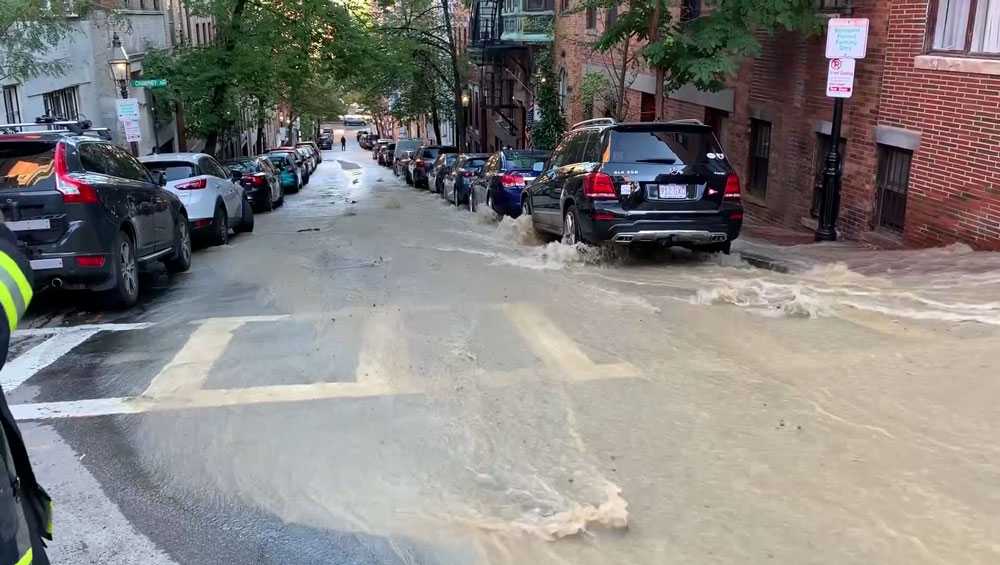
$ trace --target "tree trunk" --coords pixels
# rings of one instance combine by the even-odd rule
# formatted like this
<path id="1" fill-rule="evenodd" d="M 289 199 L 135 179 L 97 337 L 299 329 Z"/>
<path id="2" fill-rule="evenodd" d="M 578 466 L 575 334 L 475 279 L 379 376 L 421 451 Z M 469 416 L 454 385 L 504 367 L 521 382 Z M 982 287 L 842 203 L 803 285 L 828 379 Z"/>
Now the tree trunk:
<path id="1" fill-rule="evenodd" d="M 229 23 L 223 30 L 223 51 L 224 55 L 219 62 L 221 79 L 212 87 L 211 102 L 211 108 L 223 109 L 229 85 L 229 76 L 232 65 L 232 55 L 236 45 L 236 40 L 241 34 L 241 19 L 246 6 L 247 0 L 236 0 Z M 229 124 L 225 124 L 208 133 L 204 153 L 214 154 L 218 143 L 219 130 L 225 130 Z"/>
<path id="2" fill-rule="evenodd" d="M 628 59 L 630 43 L 630 36 L 626 36 L 622 50 L 622 61 L 618 83 L 618 93 L 617 110 L 618 116 L 615 118 L 620 121 L 627 120 L 627 111 L 625 107 L 625 103 L 627 98 L 626 87 L 626 76 L 628 72 L 629 59 Z"/>
<path id="3" fill-rule="evenodd" d="M 459 62 L 455 44 L 450 12 L 449 9 L 449 0 L 441 0 L 443 15 L 447 37 L 451 65 L 453 77 L 453 98 L 456 129 L 456 145 L 462 152 L 465 147 L 465 116 L 462 103 L 462 92 L 463 88 L 459 66 Z"/>
<path id="4" fill-rule="evenodd" d="M 442 141 L 440 115 L 439 115 L 436 91 L 432 91 L 431 102 L 431 116 L 433 129 L 437 144 L 441 145 Z"/>
<path id="5" fill-rule="evenodd" d="M 664 70 L 660 67 L 655 68 L 655 120 L 663 120 L 664 92 L 663 84 L 665 75 Z M 655 0 L 655 5 L 650 24 L 649 35 L 649 42 L 654 44 L 659 42 L 660 38 L 659 27 L 659 23 L 661 18 L 662 0 Z"/>

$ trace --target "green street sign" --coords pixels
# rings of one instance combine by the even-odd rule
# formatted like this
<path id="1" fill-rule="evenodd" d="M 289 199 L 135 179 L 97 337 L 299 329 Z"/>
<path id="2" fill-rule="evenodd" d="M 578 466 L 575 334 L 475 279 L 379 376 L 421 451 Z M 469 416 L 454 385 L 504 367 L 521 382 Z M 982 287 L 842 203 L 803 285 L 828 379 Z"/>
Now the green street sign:
<path id="1" fill-rule="evenodd" d="M 135 79 L 131 81 L 131 88 L 161 88 L 167 86 L 167 79 Z"/>

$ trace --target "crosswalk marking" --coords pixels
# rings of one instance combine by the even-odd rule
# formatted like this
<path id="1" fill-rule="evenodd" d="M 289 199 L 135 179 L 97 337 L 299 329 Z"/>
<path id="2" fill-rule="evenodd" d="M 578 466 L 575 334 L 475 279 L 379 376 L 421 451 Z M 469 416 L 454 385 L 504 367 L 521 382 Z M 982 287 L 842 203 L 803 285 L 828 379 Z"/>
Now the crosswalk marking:
<path id="1" fill-rule="evenodd" d="M 410 381 L 410 355 L 401 313 L 398 309 L 383 308 L 370 313 L 365 323 L 364 339 L 358 357 L 358 363 L 355 376 L 355 383 L 406 383 Z"/>
<path id="2" fill-rule="evenodd" d="M 32 348 L 6 364 L 0 372 L 0 385 L 5 391 L 9 392 L 16 388 L 35 374 L 54 362 L 73 349 L 101 331 L 97 329 L 81 329 L 70 332 L 64 332 L 48 339 Z"/>
<path id="3" fill-rule="evenodd" d="M 230 343 L 234 331 L 245 324 L 246 320 L 242 318 L 221 318 L 202 321 L 184 345 L 153 379 L 142 395 L 151 398 L 182 395 L 201 389 L 209 374 L 211 368 Z"/>

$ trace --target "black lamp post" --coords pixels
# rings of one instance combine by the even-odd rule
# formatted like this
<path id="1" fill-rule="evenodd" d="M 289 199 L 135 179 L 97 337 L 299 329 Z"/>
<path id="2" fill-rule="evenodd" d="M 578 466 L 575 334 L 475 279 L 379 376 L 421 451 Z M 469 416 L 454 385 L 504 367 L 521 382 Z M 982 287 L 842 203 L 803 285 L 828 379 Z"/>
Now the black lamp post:
<path id="1" fill-rule="evenodd" d="M 128 88 L 130 76 L 130 58 L 123 46 L 117 33 L 113 33 L 112 43 L 111 56 L 108 62 L 112 78 L 118 86 L 121 99 L 128 99 Z M 131 152 L 134 156 L 138 155 L 138 146 L 136 142 L 130 142 L 130 146 Z"/>

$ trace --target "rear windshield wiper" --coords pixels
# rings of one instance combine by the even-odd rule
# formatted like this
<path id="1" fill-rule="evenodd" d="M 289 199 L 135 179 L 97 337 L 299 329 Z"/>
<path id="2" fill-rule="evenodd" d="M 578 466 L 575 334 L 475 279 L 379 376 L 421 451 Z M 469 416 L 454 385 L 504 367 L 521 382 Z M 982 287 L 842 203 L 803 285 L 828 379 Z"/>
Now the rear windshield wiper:
<path id="1" fill-rule="evenodd" d="M 636 159 L 635 162 L 644 163 L 669 164 L 674 164 L 678 161 L 676 159 L 664 158 L 652 158 L 650 159 Z"/>

